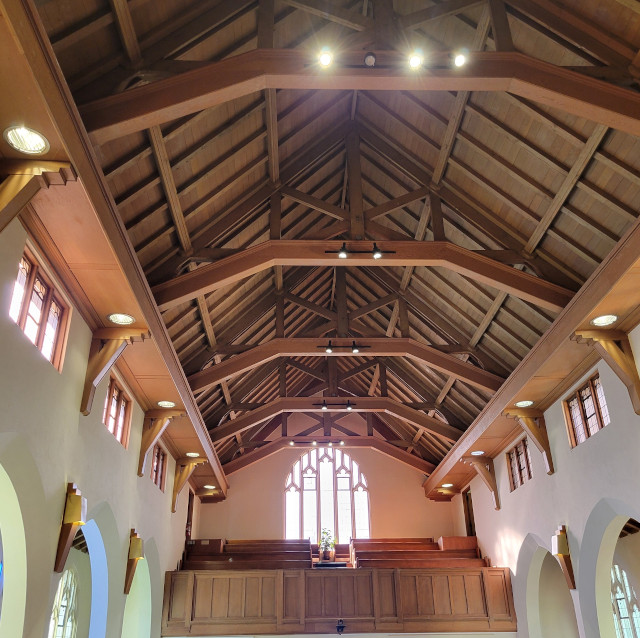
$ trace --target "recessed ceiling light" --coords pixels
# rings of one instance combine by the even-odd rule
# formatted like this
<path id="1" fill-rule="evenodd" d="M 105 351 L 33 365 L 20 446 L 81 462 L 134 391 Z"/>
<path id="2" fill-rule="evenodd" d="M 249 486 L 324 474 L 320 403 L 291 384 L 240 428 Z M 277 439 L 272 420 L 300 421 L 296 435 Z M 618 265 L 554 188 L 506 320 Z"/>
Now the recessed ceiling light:
<path id="1" fill-rule="evenodd" d="M 185 456 L 193 458 L 197 458 L 201 455 L 197 452 L 187 452 Z"/>
<path id="2" fill-rule="evenodd" d="M 157 402 L 157 405 L 162 408 L 172 408 L 176 406 L 175 402 L 170 401 L 166 400 L 162 400 Z"/>
<path id="3" fill-rule="evenodd" d="M 534 401 L 530 400 L 523 400 L 515 403 L 515 407 L 524 408 L 525 408 L 529 407 L 533 405 Z"/>
<path id="4" fill-rule="evenodd" d="M 411 54 L 408 59 L 408 64 L 411 69 L 417 69 L 421 67 L 423 63 L 424 58 L 420 52 L 416 51 Z"/>
<path id="5" fill-rule="evenodd" d="M 599 316 L 591 320 L 590 323 L 595 326 L 599 327 L 603 327 L 611 325 L 617 321 L 618 317 L 612 314 L 605 315 Z"/>
<path id="6" fill-rule="evenodd" d="M 135 318 L 129 314 L 121 313 L 112 313 L 107 316 L 108 320 L 113 323 L 119 325 L 130 325 L 135 322 Z"/>
<path id="7" fill-rule="evenodd" d="M 445 483 L 441 485 L 443 486 L 441 487 L 445 488 L 449 488 L 453 487 L 453 483 Z"/>
<path id="8" fill-rule="evenodd" d="M 467 56 L 463 53 L 458 53 L 454 55 L 454 65 L 457 67 L 462 67 L 467 61 Z"/>
<path id="9" fill-rule="evenodd" d="M 470 453 L 472 457 L 473 456 L 481 456 L 485 455 L 485 452 L 482 450 L 475 450 Z"/>
<path id="10" fill-rule="evenodd" d="M 204 485 L 205 490 L 206 489 L 211 489 L 209 490 L 215 489 L 215 485 Z"/>
<path id="11" fill-rule="evenodd" d="M 24 126 L 13 126 L 5 129 L 3 136 L 5 140 L 11 147 L 20 152 L 31 155 L 40 155 L 49 151 L 50 147 L 48 140 L 41 134 L 34 130 Z"/>
<path id="12" fill-rule="evenodd" d="M 319 64 L 323 67 L 327 67 L 330 66 L 333 60 L 333 56 L 330 50 L 324 47 L 321 51 L 318 57 Z"/>

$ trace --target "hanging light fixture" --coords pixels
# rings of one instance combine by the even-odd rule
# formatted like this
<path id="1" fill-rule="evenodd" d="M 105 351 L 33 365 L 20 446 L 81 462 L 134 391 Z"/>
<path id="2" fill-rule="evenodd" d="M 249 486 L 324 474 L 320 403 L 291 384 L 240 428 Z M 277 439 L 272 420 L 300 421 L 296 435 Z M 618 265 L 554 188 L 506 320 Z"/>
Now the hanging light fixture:
<path id="1" fill-rule="evenodd" d="M 333 351 L 332 343 L 330 339 L 329 341 L 326 347 L 325 346 L 325 351 L 327 354 L 331 354 Z"/>
<path id="2" fill-rule="evenodd" d="M 350 401 L 348 399 L 346 405 L 346 410 L 348 411 L 352 411 L 352 407 L 353 407 Z"/>
<path id="3" fill-rule="evenodd" d="M 325 400 L 323 400 L 321 408 L 323 412 L 328 410 L 328 406 Z"/>
<path id="4" fill-rule="evenodd" d="M 348 253 L 347 249 L 346 244 L 344 241 L 340 249 L 337 254 L 338 254 L 338 257 L 342 259 L 346 259 L 348 257 Z"/>
<path id="5" fill-rule="evenodd" d="M 374 243 L 372 253 L 374 259 L 378 259 L 382 258 L 383 254 L 383 252 L 377 247 L 376 243 Z"/>
<path id="6" fill-rule="evenodd" d="M 353 354 L 357 354 L 360 352 L 359 348 L 354 340 L 352 343 L 352 345 L 351 349 Z"/>

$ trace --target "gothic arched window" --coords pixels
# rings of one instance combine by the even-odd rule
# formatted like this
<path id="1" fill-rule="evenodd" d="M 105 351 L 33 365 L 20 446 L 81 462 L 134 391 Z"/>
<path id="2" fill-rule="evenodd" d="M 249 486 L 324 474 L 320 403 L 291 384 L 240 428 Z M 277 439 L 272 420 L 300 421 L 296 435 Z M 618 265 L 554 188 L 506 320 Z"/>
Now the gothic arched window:
<path id="1" fill-rule="evenodd" d="M 285 487 L 285 539 L 309 538 L 312 543 L 317 543 L 321 529 L 329 529 L 337 543 L 348 543 L 351 538 L 369 538 L 369 502 L 367 482 L 358 465 L 349 455 L 340 449 L 332 447 L 311 448 L 294 465 L 286 480 Z"/>
<path id="2" fill-rule="evenodd" d="M 611 595 L 613 610 L 614 621 L 618 638 L 640 638 L 640 615 L 639 602 L 632 586 L 630 585 L 627 574 L 619 565 L 614 564 L 611 571 Z"/>
<path id="3" fill-rule="evenodd" d="M 48 638 L 75 638 L 76 634 L 77 581 L 74 571 L 67 568 L 63 573 L 58 586 L 53 606 Z"/>

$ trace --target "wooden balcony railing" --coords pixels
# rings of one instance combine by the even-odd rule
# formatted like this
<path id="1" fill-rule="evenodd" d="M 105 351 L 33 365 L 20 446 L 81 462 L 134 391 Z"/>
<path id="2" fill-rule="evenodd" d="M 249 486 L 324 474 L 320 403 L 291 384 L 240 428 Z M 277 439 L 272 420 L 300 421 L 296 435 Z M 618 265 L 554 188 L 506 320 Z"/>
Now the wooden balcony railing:
<path id="1" fill-rule="evenodd" d="M 504 568 L 479 567 L 475 568 L 408 569 L 362 569 L 322 570 L 309 569 L 232 571 L 181 571 L 166 573 L 162 636 L 262 634 L 336 633 L 336 622 L 342 618 L 346 625 L 345 634 L 357 632 L 445 632 L 516 631 L 509 569 Z"/>

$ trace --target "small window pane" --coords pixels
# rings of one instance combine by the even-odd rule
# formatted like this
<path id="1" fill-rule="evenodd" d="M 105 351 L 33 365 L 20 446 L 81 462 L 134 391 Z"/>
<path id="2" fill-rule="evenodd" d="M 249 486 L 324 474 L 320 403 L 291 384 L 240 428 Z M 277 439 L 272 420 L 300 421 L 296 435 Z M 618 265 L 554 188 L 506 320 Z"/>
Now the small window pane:
<path id="1" fill-rule="evenodd" d="M 569 406 L 576 442 L 577 443 L 583 442 L 587 438 L 580 410 L 579 403 L 577 398 L 572 398 L 569 403 Z"/>
<path id="2" fill-rule="evenodd" d="M 58 331 L 62 310 L 60 306 L 53 300 L 49 310 L 41 352 L 50 362 L 53 356 L 56 336 Z"/>
<path id="3" fill-rule="evenodd" d="M 16 322 L 18 322 L 23 303 L 25 296 L 25 289 L 29 274 L 31 270 L 31 263 L 23 257 L 20 262 L 18 276 L 15 284 L 9 312 L 11 318 Z"/>
<path id="4" fill-rule="evenodd" d="M 46 287 L 40 279 L 36 279 L 33 288 L 31 295 L 24 331 L 28 338 L 36 345 L 38 332 L 41 320 L 44 301 L 47 291 Z"/>
<path id="5" fill-rule="evenodd" d="M 599 405 L 603 426 L 610 424 L 610 419 L 607 405 L 602 386 L 599 377 L 595 377 L 593 381 L 594 386 L 596 390 L 597 401 Z"/>

